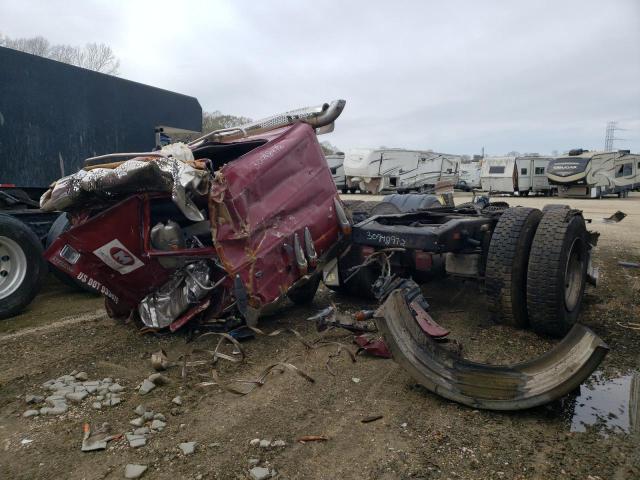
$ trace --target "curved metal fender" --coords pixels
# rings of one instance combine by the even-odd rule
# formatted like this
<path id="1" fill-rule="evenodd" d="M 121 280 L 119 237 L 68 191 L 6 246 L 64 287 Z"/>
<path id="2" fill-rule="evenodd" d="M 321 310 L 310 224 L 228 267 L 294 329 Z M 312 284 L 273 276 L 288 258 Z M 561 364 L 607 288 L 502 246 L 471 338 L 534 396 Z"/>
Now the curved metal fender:
<path id="1" fill-rule="evenodd" d="M 495 410 L 521 410 L 545 404 L 570 392 L 581 384 L 597 367 L 610 349 L 598 336 L 587 327 L 576 324 L 563 340 L 552 349 L 541 356 L 530 361 L 507 366 L 500 366 L 477 363 L 461 359 L 441 347 L 431 338 L 424 334 L 413 317 L 401 291 L 397 290 L 390 294 L 378 313 L 384 315 L 375 319 L 379 329 L 392 353 L 393 359 L 404 368 L 425 388 L 443 397 L 476 408 Z"/>

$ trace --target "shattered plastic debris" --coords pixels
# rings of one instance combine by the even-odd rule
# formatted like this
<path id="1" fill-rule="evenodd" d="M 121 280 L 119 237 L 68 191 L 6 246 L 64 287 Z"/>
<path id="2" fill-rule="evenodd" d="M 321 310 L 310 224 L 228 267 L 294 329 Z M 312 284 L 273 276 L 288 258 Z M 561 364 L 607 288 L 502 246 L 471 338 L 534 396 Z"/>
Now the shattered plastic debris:
<path id="1" fill-rule="evenodd" d="M 621 211 L 617 211 L 609 217 L 601 219 L 605 223 L 617 223 L 621 221 L 628 215 Z"/>
<path id="2" fill-rule="evenodd" d="M 306 436 L 302 436 L 297 439 L 298 442 L 303 444 L 307 442 L 322 441 L 320 442 L 329 441 L 328 437 L 320 435 L 304 435 Z"/>
<path id="3" fill-rule="evenodd" d="M 370 334 L 362 334 L 354 337 L 354 342 L 359 345 L 360 349 L 372 355 L 384 358 L 391 358 L 391 353 L 387 347 L 383 339 L 379 336 L 374 336 Z"/>
<path id="4" fill-rule="evenodd" d="M 623 267 L 630 268 L 640 268 L 640 262 L 622 261 L 618 261 L 618 265 Z"/>
<path id="5" fill-rule="evenodd" d="M 106 449 L 107 445 L 107 442 L 120 437 L 122 435 L 114 435 L 110 434 L 110 427 L 108 423 L 103 423 L 100 429 L 92 433 L 89 423 L 85 423 L 83 426 L 83 437 L 81 451 L 92 451 Z"/>

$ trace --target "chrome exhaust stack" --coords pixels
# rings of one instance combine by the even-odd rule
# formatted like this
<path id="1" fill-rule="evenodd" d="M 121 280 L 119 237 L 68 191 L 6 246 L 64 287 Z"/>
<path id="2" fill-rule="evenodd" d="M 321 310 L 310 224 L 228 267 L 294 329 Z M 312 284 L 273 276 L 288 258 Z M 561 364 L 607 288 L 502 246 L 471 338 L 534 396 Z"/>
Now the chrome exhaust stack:
<path id="1" fill-rule="evenodd" d="M 345 107 L 346 101 L 340 99 L 315 107 L 311 107 L 294 110 L 279 114 L 240 126 L 214 131 L 202 136 L 188 144 L 192 148 L 199 146 L 206 140 L 221 142 L 237 140 L 249 136 L 263 133 L 293 124 L 299 121 L 306 123 L 316 129 L 322 129 L 332 124 L 340 115 Z"/>

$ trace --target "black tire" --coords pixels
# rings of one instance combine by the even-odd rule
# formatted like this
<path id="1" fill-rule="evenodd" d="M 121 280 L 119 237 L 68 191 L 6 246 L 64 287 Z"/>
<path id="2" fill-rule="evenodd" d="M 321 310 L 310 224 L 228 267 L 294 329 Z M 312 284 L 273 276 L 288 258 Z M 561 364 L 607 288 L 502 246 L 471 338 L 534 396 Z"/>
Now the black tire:
<path id="1" fill-rule="evenodd" d="M 47 271 L 47 265 L 43 257 L 43 249 L 39 239 L 27 225 L 8 215 L 0 214 L 0 319 L 8 318 L 17 314 L 28 305 L 39 291 Z M 3 278 L 10 282 L 13 275 L 14 283 L 4 285 L 7 291 L 3 291 Z M 15 274 L 16 268 L 23 269 L 24 274 Z"/>
<path id="2" fill-rule="evenodd" d="M 371 210 L 371 215 L 376 215 L 397 214 L 402 213 L 401 211 L 395 204 L 383 201 L 374 206 Z"/>
<path id="3" fill-rule="evenodd" d="M 297 305 L 307 305 L 313 301 L 321 279 L 321 274 L 317 273 L 310 278 L 307 282 L 300 286 L 290 289 L 287 293 L 288 298 Z"/>
<path id="4" fill-rule="evenodd" d="M 522 207 L 508 208 L 501 216 L 494 230 L 489 246 L 485 275 L 485 283 L 489 309 L 495 321 L 519 328 L 525 328 L 528 324 L 528 317 L 526 297 L 527 293 L 527 272 L 529 260 L 529 254 L 536 230 L 543 215 L 539 209 Z"/>
<path id="5" fill-rule="evenodd" d="M 357 192 L 357 188 L 349 188 L 349 192 L 352 194 L 355 194 Z"/>
<path id="6" fill-rule="evenodd" d="M 47 235 L 46 242 L 46 248 L 49 248 L 54 241 L 61 235 L 70 229 L 71 225 L 69 221 L 66 213 L 61 213 L 52 225 Z M 98 293 L 93 289 L 64 272 L 54 266 L 51 266 L 50 270 L 55 277 L 62 283 L 81 291 L 92 293 L 97 295 Z"/>
<path id="7" fill-rule="evenodd" d="M 581 214 L 571 210 L 561 209 L 553 209 L 545 212 L 534 238 L 529 259 L 527 283 L 527 305 L 531 327 L 538 333 L 558 337 L 564 336 L 576 322 L 582 302 L 586 281 L 588 258 L 588 236 L 584 219 Z"/>
<path id="8" fill-rule="evenodd" d="M 558 209 L 564 209 L 569 210 L 571 206 L 564 204 L 548 204 L 543 207 L 542 212 L 545 213 L 548 211 Z"/>

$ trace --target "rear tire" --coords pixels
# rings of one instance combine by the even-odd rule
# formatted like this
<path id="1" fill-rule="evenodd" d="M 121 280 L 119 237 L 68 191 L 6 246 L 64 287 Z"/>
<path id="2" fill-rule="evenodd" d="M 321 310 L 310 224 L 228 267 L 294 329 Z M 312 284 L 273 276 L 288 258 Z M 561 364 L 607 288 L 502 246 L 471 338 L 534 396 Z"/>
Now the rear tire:
<path id="1" fill-rule="evenodd" d="M 542 212 L 545 213 L 548 211 L 558 209 L 564 209 L 569 210 L 571 206 L 564 204 L 548 204 L 543 207 Z"/>
<path id="2" fill-rule="evenodd" d="M 507 210 L 503 213 L 495 228 L 490 242 L 487 260 L 485 278 L 486 291 L 490 310 L 496 322 L 510 325 L 519 328 L 525 328 L 528 324 L 528 317 L 526 297 L 527 271 L 529 259 L 529 254 L 536 230 L 543 215 L 541 211 L 533 208 L 515 207 Z"/>
<path id="3" fill-rule="evenodd" d="M 553 209 L 545 212 L 534 238 L 529 259 L 527 283 L 527 306 L 530 313 L 530 323 L 535 332 L 556 337 L 564 336 L 576 322 L 582 302 L 586 281 L 588 258 L 588 236 L 583 216 L 567 209 Z"/>
<path id="4" fill-rule="evenodd" d="M 25 308 L 33 299 L 40 289 L 47 271 L 47 265 L 44 259 L 42 246 L 37 236 L 27 225 L 10 216 L 0 214 L 0 319 L 7 318 L 15 315 Z"/>

